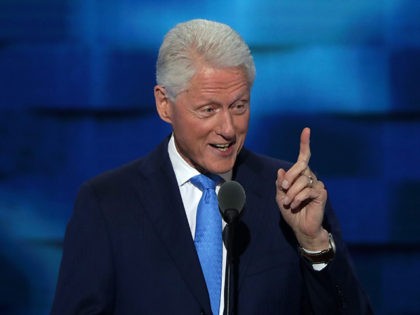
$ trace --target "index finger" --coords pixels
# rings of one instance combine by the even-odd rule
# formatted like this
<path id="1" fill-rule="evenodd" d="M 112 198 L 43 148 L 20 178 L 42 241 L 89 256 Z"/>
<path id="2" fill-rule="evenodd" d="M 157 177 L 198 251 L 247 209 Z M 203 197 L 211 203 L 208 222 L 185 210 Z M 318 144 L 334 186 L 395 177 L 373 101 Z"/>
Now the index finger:
<path id="1" fill-rule="evenodd" d="M 288 189 L 303 172 L 308 169 L 308 165 L 311 153 L 310 152 L 310 148 L 309 144 L 310 140 L 310 129 L 306 127 L 302 130 L 300 142 L 300 147 L 298 159 L 296 163 L 292 165 L 291 169 L 288 169 L 281 184 L 283 189 Z"/>
<path id="2" fill-rule="evenodd" d="M 310 128 L 306 127 L 302 130 L 302 131 L 300 139 L 300 149 L 298 157 L 298 161 L 301 161 L 307 164 L 308 164 L 311 156 L 310 145 Z"/>

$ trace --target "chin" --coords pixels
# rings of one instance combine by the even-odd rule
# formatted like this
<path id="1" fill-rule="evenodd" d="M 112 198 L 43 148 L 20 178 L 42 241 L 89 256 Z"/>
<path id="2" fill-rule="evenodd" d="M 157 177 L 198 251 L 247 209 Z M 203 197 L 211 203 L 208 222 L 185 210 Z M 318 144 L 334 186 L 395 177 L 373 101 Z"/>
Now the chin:
<path id="1" fill-rule="evenodd" d="M 234 165 L 234 163 L 230 163 L 227 165 L 219 165 L 213 168 L 212 169 L 211 173 L 219 174 L 223 174 L 228 172 L 232 170 Z"/>
<path id="2" fill-rule="evenodd" d="M 193 164 L 196 169 L 203 173 L 207 172 L 215 174 L 223 174 L 228 172 L 232 170 L 234 166 L 236 159 L 236 158 L 232 160 L 221 159 L 223 160 L 218 160 L 208 161 L 208 163 L 201 163 L 203 164 L 195 163 Z"/>

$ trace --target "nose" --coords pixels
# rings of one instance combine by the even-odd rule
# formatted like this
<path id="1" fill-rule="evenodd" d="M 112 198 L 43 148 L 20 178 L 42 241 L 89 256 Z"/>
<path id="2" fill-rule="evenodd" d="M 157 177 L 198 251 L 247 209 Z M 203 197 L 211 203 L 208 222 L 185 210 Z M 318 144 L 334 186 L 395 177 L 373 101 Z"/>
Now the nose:
<path id="1" fill-rule="evenodd" d="M 229 139 L 234 137 L 235 135 L 235 131 L 233 117 L 232 113 L 228 110 L 226 110 L 219 113 L 221 114 L 219 119 L 217 133 L 226 139 Z"/>

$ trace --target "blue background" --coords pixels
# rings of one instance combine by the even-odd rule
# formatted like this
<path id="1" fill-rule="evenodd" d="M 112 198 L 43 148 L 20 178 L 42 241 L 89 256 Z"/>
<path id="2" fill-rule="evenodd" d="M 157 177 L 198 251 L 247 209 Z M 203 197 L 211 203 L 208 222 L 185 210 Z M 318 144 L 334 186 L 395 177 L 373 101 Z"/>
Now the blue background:
<path id="1" fill-rule="evenodd" d="M 245 38 L 254 54 L 257 70 L 252 102 L 252 118 L 247 145 L 256 151 L 289 160 L 297 158 L 300 130 L 307 125 L 312 128 L 312 166 L 327 185 L 330 197 L 341 221 L 343 234 L 349 245 L 360 278 L 378 314 L 420 314 L 420 166 L 420 0 L 343 1 L 265 0 L 201 1 L 147 0 L 0 0 L 0 314 L 47 314 L 51 304 L 61 255 L 61 242 L 79 185 L 88 178 L 100 172 L 141 156 L 154 147 L 169 131 L 169 127 L 158 119 L 154 107 L 153 93 L 155 60 L 162 37 L 175 23 L 198 17 L 218 20 L 229 24 Z"/>

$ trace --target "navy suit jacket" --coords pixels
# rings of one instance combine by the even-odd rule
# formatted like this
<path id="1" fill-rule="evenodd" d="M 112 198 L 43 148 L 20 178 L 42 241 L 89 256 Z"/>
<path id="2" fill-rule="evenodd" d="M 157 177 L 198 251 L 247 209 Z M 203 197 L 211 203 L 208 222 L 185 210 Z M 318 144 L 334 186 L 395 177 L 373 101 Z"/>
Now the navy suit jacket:
<path id="1" fill-rule="evenodd" d="M 166 139 L 157 149 L 144 158 L 103 174 L 87 182 L 82 186 L 77 199 L 72 217 L 67 227 L 59 278 L 51 315 L 82 314 L 211 314 L 211 308 L 204 278 L 196 252 L 173 169 L 168 156 Z M 369 303 L 354 275 L 335 217 L 330 206 L 326 208 L 325 226 L 334 236 L 337 248 L 336 256 L 323 271 L 317 272 L 299 255 L 297 242 L 292 231 L 282 219 L 275 200 L 275 183 L 278 167 L 286 168 L 291 165 L 281 161 L 257 155 L 243 148 L 239 155 L 233 173 L 233 179 L 241 183 L 246 192 L 246 202 L 238 231 L 238 252 L 235 303 L 238 314 L 371 314 Z"/>

